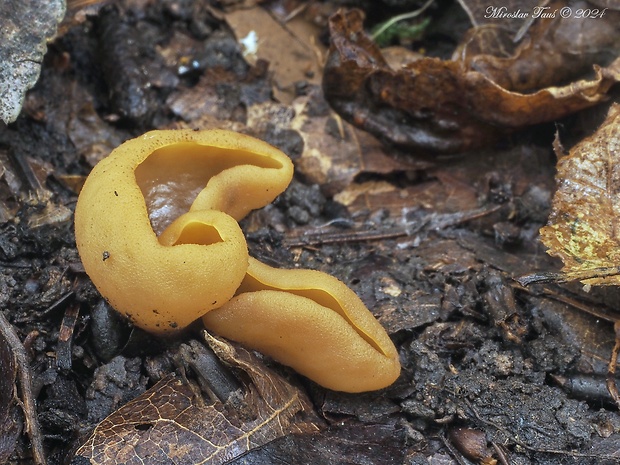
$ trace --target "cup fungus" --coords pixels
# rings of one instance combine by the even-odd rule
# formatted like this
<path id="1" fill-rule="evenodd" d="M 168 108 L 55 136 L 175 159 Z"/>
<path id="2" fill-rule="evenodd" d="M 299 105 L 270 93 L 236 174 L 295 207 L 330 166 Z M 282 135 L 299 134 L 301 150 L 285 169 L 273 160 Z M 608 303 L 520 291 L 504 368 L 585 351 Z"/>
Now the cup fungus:
<path id="1" fill-rule="evenodd" d="M 392 342 L 382 327 L 354 292 L 336 278 L 320 271 L 299 269 L 289 270 L 272 268 L 250 257 L 246 276 L 234 297 L 228 303 L 202 316 L 206 327 L 216 333 L 259 351 L 292 368 L 323 386 L 335 390 L 350 392 L 359 392 L 380 389 L 393 383 L 400 373 L 398 354 Z"/>
<path id="2" fill-rule="evenodd" d="M 253 209 L 263 207 L 285 190 L 293 176 L 293 165 L 287 156 L 268 144 L 248 136 L 228 131 L 163 130 L 150 132 L 122 144 L 92 170 L 80 194 L 75 211 L 76 242 L 85 270 L 101 293 L 117 311 L 125 315 L 137 326 L 155 334 L 163 334 L 183 328 L 201 317 L 206 327 L 224 336 L 264 352 L 328 388 L 352 393 L 387 387 L 398 377 L 400 370 L 397 351 L 385 331 L 357 296 L 339 280 L 319 271 L 274 269 L 249 257 L 244 236 L 237 222 Z"/>
<path id="3" fill-rule="evenodd" d="M 293 167 L 289 158 L 271 145 L 251 137 L 228 131 L 161 130 L 149 132 L 118 147 L 94 168 L 84 184 L 76 206 L 75 217 L 76 242 L 85 270 L 97 288 L 116 310 L 126 315 L 136 325 L 155 334 L 185 327 L 211 309 L 219 307 L 232 297 L 244 277 L 248 263 L 248 253 L 244 236 L 236 221 L 251 210 L 266 205 L 286 188 L 292 177 Z"/>

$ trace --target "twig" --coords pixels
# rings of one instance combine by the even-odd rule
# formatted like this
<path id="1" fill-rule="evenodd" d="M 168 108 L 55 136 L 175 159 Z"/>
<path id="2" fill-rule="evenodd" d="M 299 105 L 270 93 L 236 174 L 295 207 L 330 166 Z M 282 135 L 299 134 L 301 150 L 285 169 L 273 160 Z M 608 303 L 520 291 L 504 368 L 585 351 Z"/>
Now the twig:
<path id="1" fill-rule="evenodd" d="M 57 367 L 63 370 L 67 371 L 71 370 L 72 364 L 72 340 L 79 313 L 79 303 L 72 303 L 65 311 L 58 337 L 58 343 L 56 353 L 56 359 Z"/>
<path id="2" fill-rule="evenodd" d="M 510 463 L 505 453 L 499 445 L 493 441 L 491 443 L 492 446 L 499 458 L 500 463 L 503 465 L 510 465 Z"/>
<path id="3" fill-rule="evenodd" d="M 19 377 L 19 384 L 26 426 L 26 431 L 30 439 L 34 463 L 37 465 L 46 465 L 46 460 L 43 448 L 42 439 L 40 432 L 32 389 L 32 378 L 28 358 L 24 347 L 10 322 L 7 320 L 2 311 L 0 311 L 0 333 L 7 341 L 16 360 L 16 365 Z"/>
<path id="4" fill-rule="evenodd" d="M 566 272 L 537 272 L 515 278 L 515 280 L 523 286 L 527 286 L 536 283 L 547 283 L 551 282 L 560 283 L 575 281 L 580 281 L 588 279 L 602 278 L 620 275 L 620 267 L 615 266 L 613 267 L 604 267 Z"/>
<path id="5" fill-rule="evenodd" d="M 8 154 L 9 154 L 9 158 L 17 168 L 18 172 L 22 178 L 28 186 L 29 191 L 37 192 L 45 190 L 33 170 L 31 166 L 28 162 L 24 157 L 21 152 L 11 150 Z"/>
<path id="6" fill-rule="evenodd" d="M 523 24 L 520 28 L 515 35 L 513 39 L 513 43 L 517 43 L 521 41 L 521 40 L 530 28 L 534 22 L 536 18 L 532 15 L 525 20 Z M 547 6 L 550 0 L 544 0 L 537 8 L 543 8 Z"/>
<path id="7" fill-rule="evenodd" d="M 442 431 L 442 433 L 438 435 L 443 444 L 449 452 L 452 458 L 460 465 L 466 465 L 464 461 L 463 462 L 462 454 L 456 450 L 452 444 L 450 442 L 444 433 Z"/>
<path id="8" fill-rule="evenodd" d="M 298 247 L 334 243 L 342 243 L 391 239 L 415 234 L 423 229 L 430 230 L 439 230 L 485 216 L 498 210 L 499 206 L 484 208 L 455 213 L 440 214 L 430 213 L 418 219 L 414 222 L 409 222 L 389 228 L 373 230 L 362 230 L 339 232 L 329 232 L 313 231 L 284 238 L 283 245 L 287 247 Z"/>

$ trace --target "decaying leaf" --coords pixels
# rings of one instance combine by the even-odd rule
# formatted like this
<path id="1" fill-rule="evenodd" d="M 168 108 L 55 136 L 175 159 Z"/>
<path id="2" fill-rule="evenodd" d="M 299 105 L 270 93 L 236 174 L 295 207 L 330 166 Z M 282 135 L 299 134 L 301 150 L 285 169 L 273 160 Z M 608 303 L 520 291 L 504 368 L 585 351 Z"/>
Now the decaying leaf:
<path id="1" fill-rule="evenodd" d="M 363 14 L 360 10 L 340 11 L 330 18 L 331 48 L 324 74 L 323 87 L 327 100 L 345 119 L 391 143 L 422 152 L 446 153 L 466 150 L 489 144 L 503 134 L 534 124 L 554 120 L 605 100 L 607 91 L 616 82 L 620 81 L 620 58 L 605 68 L 595 66 L 596 76 L 593 80 L 581 80 L 562 87 L 550 87 L 528 94 L 508 91 L 481 73 L 467 70 L 461 62 L 440 60 L 428 57 L 421 58 L 397 70 L 391 68 L 380 51 L 363 30 Z"/>
<path id="2" fill-rule="evenodd" d="M 358 465 L 363 464 L 401 465 L 404 461 L 405 443 L 406 442 L 404 428 L 400 425 L 349 425 L 345 423 L 332 428 L 310 441 L 305 437 L 296 435 L 284 437 L 272 442 L 264 447 L 255 450 L 230 462 L 231 465 L 300 464 L 298 465 L 317 464 Z"/>
<path id="3" fill-rule="evenodd" d="M 371 135 L 352 126 L 333 111 L 325 101 L 319 87 L 313 87 L 307 95 L 299 97 L 292 103 L 296 113 L 289 126 L 298 132 L 304 142 L 302 154 L 296 161 L 296 169 L 309 181 L 320 185 L 323 192 L 328 195 L 333 195 L 352 183 L 355 177 L 363 173 L 380 173 L 385 174 L 393 172 L 420 169 L 428 166 L 429 162 L 396 160 L 386 155 L 379 141 Z"/>
<path id="4" fill-rule="evenodd" d="M 549 248 L 548 253 L 561 258 L 564 264 L 565 279 L 579 279 L 588 284 L 607 285 L 620 284 L 620 105 L 614 104 L 610 109 L 606 119 L 597 132 L 574 147 L 568 155 L 559 160 L 557 177 L 558 188 L 553 201 L 553 206 L 548 225 L 540 230 L 543 243 Z"/>
<path id="5" fill-rule="evenodd" d="M 109 124 L 99 117 L 94 108 L 92 102 L 86 98 L 78 101 L 82 104 L 71 114 L 70 118 L 67 122 L 67 133 L 76 148 L 85 159 L 92 166 L 109 154 L 112 150 L 122 142 L 121 137 L 111 129 Z"/>
<path id="6" fill-rule="evenodd" d="M 444 208 L 450 211 L 465 211 L 469 208 L 477 208 L 475 191 L 466 187 L 446 185 L 439 180 L 435 180 L 400 188 L 386 181 L 369 181 L 362 183 L 353 183 L 333 198 L 348 207 L 350 211 L 355 212 L 364 209 L 375 211 L 379 209 L 387 209 L 391 215 L 398 217 L 405 212 L 433 205 L 433 201 L 437 202 L 436 209 L 441 212 Z M 455 192 L 462 196 L 453 195 Z M 452 192 L 447 191 L 452 188 Z"/>
<path id="7" fill-rule="evenodd" d="M 356 128 L 339 117 L 324 100 L 320 87 L 311 85 L 307 95 L 296 98 L 291 106 L 270 101 L 247 104 L 245 124 L 221 117 L 226 110 L 223 100 L 216 95 L 212 85 L 208 79 L 202 79 L 194 88 L 174 95 L 169 101 L 173 110 L 190 123 L 175 123 L 174 128 L 222 128 L 246 133 L 267 139 L 273 144 L 278 145 L 278 141 L 296 140 L 300 143 L 294 148 L 290 144 L 279 147 L 295 160 L 296 170 L 308 183 L 320 185 L 322 193 L 331 196 L 349 186 L 356 177 L 365 173 L 389 174 L 396 172 L 420 170 L 430 166 L 432 162 L 407 158 L 397 159 L 386 154 L 381 143 L 372 135 Z"/>
<path id="8" fill-rule="evenodd" d="M 54 36 L 58 24 L 62 19 L 65 9 L 65 4 L 63 0 L 55 0 L 46 2 L 14 0 L 0 2 L 0 119 L 7 123 L 15 121 L 19 115 L 26 91 L 34 86 L 38 78 L 43 57 L 47 49 L 46 43 Z"/>
<path id="9" fill-rule="evenodd" d="M 226 14 L 225 19 L 233 31 L 243 50 L 243 56 L 249 64 L 254 65 L 259 58 L 268 61 L 270 70 L 274 73 L 274 95 L 280 102 L 290 103 L 295 95 L 295 83 L 300 82 L 318 83 L 320 78 L 320 67 L 319 58 L 323 53 L 322 46 L 318 40 L 308 43 L 301 37 L 276 20 L 262 8 L 257 6 L 250 9 L 238 9 Z"/>
<path id="10" fill-rule="evenodd" d="M 284 435 L 295 433 L 311 433 L 319 430 L 318 417 L 314 414 L 309 400 L 302 392 L 267 368 L 251 353 L 241 348 L 235 348 L 222 340 L 206 335 L 210 346 L 222 361 L 244 372 L 251 379 L 242 398 L 221 402 L 210 403 L 197 394 L 188 383 L 179 377 L 171 376 L 165 378 L 142 395 L 127 404 L 102 421 L 77 452 L 75 456 L 88 459 L 92 465 L 142 465 L 166 463 L 173 463 L 178 465 L 221 464 Z"/>

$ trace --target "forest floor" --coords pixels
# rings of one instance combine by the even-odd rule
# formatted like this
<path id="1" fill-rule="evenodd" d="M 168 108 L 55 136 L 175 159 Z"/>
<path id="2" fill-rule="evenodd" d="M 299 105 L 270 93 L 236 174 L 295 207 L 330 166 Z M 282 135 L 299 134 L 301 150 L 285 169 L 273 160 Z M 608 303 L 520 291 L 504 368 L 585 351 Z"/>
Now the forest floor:
<path id="1" fill-rule="evenodd" d="M 124 0 L 71 9 L 46 55 L 38 85 L 28 92 L 20 118 L 10 125 L 0 124 L 0 308 L 21 342 L 27 361 L 10 355 L 17 347 L 3 341 L 0 356 L 8 382 L 0 386 L 1 433 L 0 454 L 8 463 L 34 463 L 19 395 L 19 370 L 31 372 L 39 437 L 49 464 L 196 463 L 213 453 L 209 463 L 386 464 L 620 464 L 620 415 L 606 388 L 608 367 L 615 341 L 618 294 L 617 287 L 593 287 L 588 293 L 580 283 L 521 285 L 513 278 L 536 272 L 559 271 L 563 263 L 547 255 L 538 233 L 548 220 L 555 188 L 556 156 L 553 146 L 556 131 L 567 149 L 596 130 L 613 101 L 620 102 L 617 85 L 607 102 L 548 122 L 497 133 L 489 140 L 475 132 L 457 154 L 428 144 L 418 150 L 392 143 L 399 134 L 368 133 L 349 124 L 368 102 L 359 99 L 350 119 L 339 116 L 326 101 L 321 85 L 329 43 L 328 17 L 341 7 L 365 9 L 368 28 L 399 13 L 420 8 L 420 2 L 355 2 L 240 2 L 165 0 Z M 240 348 L 221 365 L 205 367 L 222 341 L 205 337 L 197 326 L 173 338 L 158 338 L 132 327 L 109 307 L 83 270 L 75 244 L 72 215 L 81 184 L 95 164 L 122 142 L 149 130 L 165 128 L 226 128 L 245 132 L 275 145 L 292 158 L 296 172 L 292 184 L 273 204 L 253 212 L 241 222 L 251 255 L 275 267 L 317 269 L 337 277 L 354 290 L 386 330 L 399 350 L 403 373 L 393 385 L 379 391 L 352 395 L 331 391 L 266 358 Z M 457 2 L 439 1 L 422 16 L 431 22 L 418 39 L 390 39 L 446 61 L 471 22 Z M 235 374 L 246 403 L 258 399 L 245 414 L 234 413 L 229 400 L 208 399 L 209 374 L 214 370 Z M 262 419 L 270 408 L 289 418 L 241 432 L 247 416 Z M 162 408 L 176 397 L 187 419 Z M 203 436 L 207 424 L 222 433 L 218 439 Z M 282 406 L 295 397 L 299 410 L 288 412 Z M 253 52 L 249 30 L 258 31 L 257 51 Z M 334 106 L 348 115 L 341 96 Z"/>

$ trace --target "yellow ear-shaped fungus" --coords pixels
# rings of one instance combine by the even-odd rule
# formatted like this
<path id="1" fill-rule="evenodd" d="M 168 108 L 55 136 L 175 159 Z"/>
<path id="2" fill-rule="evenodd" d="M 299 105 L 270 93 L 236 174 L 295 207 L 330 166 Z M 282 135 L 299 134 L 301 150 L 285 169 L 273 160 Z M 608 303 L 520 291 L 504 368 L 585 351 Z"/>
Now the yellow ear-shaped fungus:
<path id="1" fill-rule="evenodd" d="M 171 130 L 151 132 L 121 145 L 93 169 L 80 194 L 75 213 L 76 243 L 85 269 L 97 288 L 116 310 L 126 315 L 140 328 L 160 334 L 183 328 L 202 316 L 206 327 L 221 335 L 262 351 L 326 387 L 340 391 L 357 392 L 379 389 L 390 385 L 401 373 L 397 351 L 385 331 L 357 296 L 340 281 L 322 272 L 307 270 L 276 270 L 249 257 L 244 236 L 237 222 L 251 210 L 268 204 L 288 186 L 293 174 L 293 165 L 286 155 L 266 143 L 244 135 L 222 130 L 206 131 Z"/>
<path id="2" fill-rule="evenodd" d="M 379 389 L 390 386 L 400 374 L 400 366 L 396 349 L 385 331 L 353 291 L 336 278 L 318 271 L 308 270 L 280 270 L 265 265 L 250 257 L 250 263 L 246 276 L 235 297 L 223 306 L 204 315 L 203 322 L 209 330 L 271 356 L 276 360 L 291 367 L 324 387 L 345 392 L 359 392 Z"/>
<path id="3" fill-rule="evenodd" d="M 101 293 L 115 309 L 129 317 L 138 326 L 155 334 L 185 327 L 208 311 L 220 306 L 231 298 L 244 278 L 248 263 L 248 254 L 245 239 L 236 221 L 251 210 L 266 205 L 285 189 L 292 177 L 293 167 L 288 157 L 270 145 L 248 136 L 228 131 L 163 130 L 151 132 L 122 144 L 92 170 L 80 194 L 75 213 L 76 242 L 85 270 Z"/>

